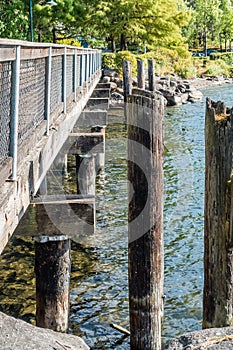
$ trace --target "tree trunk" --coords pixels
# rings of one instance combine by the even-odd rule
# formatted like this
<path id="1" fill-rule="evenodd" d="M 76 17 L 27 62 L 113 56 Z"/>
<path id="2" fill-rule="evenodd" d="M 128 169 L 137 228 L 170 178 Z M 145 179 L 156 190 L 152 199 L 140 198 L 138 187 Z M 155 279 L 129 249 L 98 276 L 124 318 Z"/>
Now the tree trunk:
<path id="1" fill-rule="evenodd" d="M 120 46 L 120 50 L 122 51 L 127 50 L 127 48 L 126 35 L 125 34 L 121 34 Z"/>

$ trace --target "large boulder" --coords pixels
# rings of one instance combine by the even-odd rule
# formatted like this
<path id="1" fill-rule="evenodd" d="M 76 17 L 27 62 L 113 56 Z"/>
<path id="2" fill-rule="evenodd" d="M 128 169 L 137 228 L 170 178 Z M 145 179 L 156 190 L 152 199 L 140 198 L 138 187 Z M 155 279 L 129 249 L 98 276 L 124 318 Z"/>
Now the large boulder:
<path id="1" fill-rule="evenodd" d="M 201 91 L 194 89 L 191 90 L 186 92 L 190 92 L 189 93 L 188 101 L 193 103 L 194 102 L 198 101 L 203 99 L 203 95 Z"/>
<path id="2" fill-rule="evenodd" d="M 181 336 L 171 341 L 163 350 L 204 350 L 233 350 L 233 327 L 226 327 L 224 328 L 212 328 L 188 333 Z"/>
<path id="3" fill-rule="evenodd" d="M 75 350 L 88 350 L 89 348 L 82 339 L 76 336 L 52 331 L 47 329 L 41 328 L 36 327 L 21 320 L 16 319 L 5 314 L 0 311 L 0 350 L 60 350 L 64 349 Z"/>

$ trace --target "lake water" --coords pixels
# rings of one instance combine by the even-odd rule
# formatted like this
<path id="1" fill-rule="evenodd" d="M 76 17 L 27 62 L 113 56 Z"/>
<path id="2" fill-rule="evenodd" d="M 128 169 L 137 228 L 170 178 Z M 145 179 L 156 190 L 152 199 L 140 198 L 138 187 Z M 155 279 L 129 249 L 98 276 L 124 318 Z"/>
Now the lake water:
<path id="1" fill-rule="evenodd" d="M 168 342 L 171 338 L 186 332 L 201 329 L 203 276 L 203 218 L 204 196 L 204 128 L 205 98 L 204 101 L 166 109 L 165 124 L 165 196 L 164 219 L 165 267 L 165 311 L 163 327 L 163 343 Z M 123 125 L 109 125 L 107 129 L 106 152 L 106 168 L 97 176 L 97 233 L 87 246 L 73 243 L 72 258 L 71 290 L 70 333 L 80 335 L 92 349 L 129 349 L 129 339 L 109 326 L 113 322 L 129 329 L 128 307 L 127 246 L 127 178 L 126 133 Z M 35 322 L 35 286 L 33 241 L 15 235 L 9 243 L 0 259 L 0 310 L 14 316 L 22 318 L 33 323 Z M 205 97 L 225 101 L 230 108 L 233 104 L 233 85 L 226 85 L 203 90 Z M 72 176 L 69 180 L 72 189 Z"/>

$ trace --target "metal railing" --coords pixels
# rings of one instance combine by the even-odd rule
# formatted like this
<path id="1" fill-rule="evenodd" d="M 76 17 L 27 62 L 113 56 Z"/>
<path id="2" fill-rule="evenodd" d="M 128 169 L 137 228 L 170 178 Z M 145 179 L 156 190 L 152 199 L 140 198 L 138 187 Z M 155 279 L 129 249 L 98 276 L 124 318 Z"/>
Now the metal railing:
<path id="1" fill-rule="evenodd" d="M 49 130 L 56 119 L 62 112 L 66 113 L 68 105 L 74 101 L 78 101 L 85 92 L 85 89 L 92 84 L 96 75 L 101 69 L 101 50 L 86 49 L 69 46 L 50 44 L 43 44 L 19 41 L 0 39 L 0 170 L 9 157 L 13 158 L 11 179 L 16 181 L 17 171 L 17 158 L 18 147 L 25 142 L 30 137 L 37 127 L 41 125 L 46 119 L 44 134 L 49 135 Z"/>

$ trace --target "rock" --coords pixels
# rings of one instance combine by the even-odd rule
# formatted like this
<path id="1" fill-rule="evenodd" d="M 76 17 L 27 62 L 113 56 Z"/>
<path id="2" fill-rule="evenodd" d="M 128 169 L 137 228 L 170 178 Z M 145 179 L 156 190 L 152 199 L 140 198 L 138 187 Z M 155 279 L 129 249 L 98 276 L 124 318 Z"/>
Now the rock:
<path id="1" fill-rule="evenodd" d="M 123 101 L 124 99 L 124 97 L 119 93 L 115 92 L 111 94 L 111 99 L 112 99 L 116 101 Z"/>
<path id="2" fill-rule="evenodd" d="M 117 92 L 123 96 L 124 96 L 124 92 L 123 88 L 118 87 L 116 91 Z"/>
<path id="3" fill-rule="evenodd" d="M 118 89 L 117 88 L 117 84 L 113 82 L 110 82 L 110 87 L 111 91 Z"/>
<path id="4" fill-rule="evenodd" d="M 116 71 L 113 69 L 104 69 L 103 72 L 103 76 L 107 76 L 111 78 L 113 78 L 117 76 L 118 75 Z"/>
<path id="5" fill-rule="evenodd" d="M 107 76 L 104 76 L 102 79 L 102 83 L 110 83 L 111 82 L 111 78 Z"/>
<path id="6" fill-rule="evenodd" d="M 233 350 L 233 327 L 226 327 L 224 328 L 212 328 L 189 333 L 183 335 L 171 341 L 163 350 L 193 350 L 191 349 L 200 350 L 204 349 L 207 350 Z"/>
<path id="7" fill-rule="evenodd" d="M 181 96 L 174 93 L 170 91 L 163 95 L 165 96 L 164 97 L 166 98 L 167 102 L 167 106 L 171 106 L 180 105 L 182 104 L 182 100 Z"/>
<path id="8" fill-rule="evenodd" d="M 123 86 L 123 82 L 121 78 L 117 77 L 116 77 L 112 79 L 112 82 L 116 83 L 118 87 L 122 87 Z"/>
<path id="9" fill-rule="evenodd" d="M 189 95 L 190 94 L 186 92 L 186 93 L 181 94 L 181 97 L 180 95 L 182 102 L 182 104 L 186 104 L 188 101 Z"/>
<path id="10" fill-rule="evenodd" d="M 176 88 L 178 84 L 177 83 L 177 82 L 172 80 L 171 82 L 170 80 L 170 87 L 172 88 Z"/>
<path id="11" fill-rule="evenodd" d="M 193 89 L 193 91 L 192 89 L 190 93 L 189 91 L 189 94 L 188 101 L 193 103 L 199 100 L 202 100 L 203 99 L 203 95 L 201 91 Z"/>
<path id="12" fill-rule="evenodd" d="M 33 326 L 21 320 L 16 319 L 5 314 L 0 311 L 0 346 L 1 350 L 60 350 L 64 349 L 75 350 L 88 350 L 89 348 L 82 339 L 77 336 L 56 332 L 46 329 Z"/>

